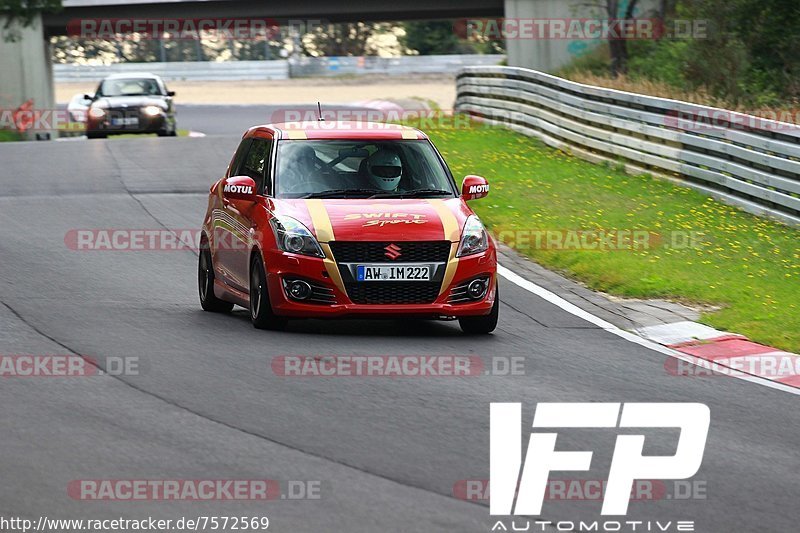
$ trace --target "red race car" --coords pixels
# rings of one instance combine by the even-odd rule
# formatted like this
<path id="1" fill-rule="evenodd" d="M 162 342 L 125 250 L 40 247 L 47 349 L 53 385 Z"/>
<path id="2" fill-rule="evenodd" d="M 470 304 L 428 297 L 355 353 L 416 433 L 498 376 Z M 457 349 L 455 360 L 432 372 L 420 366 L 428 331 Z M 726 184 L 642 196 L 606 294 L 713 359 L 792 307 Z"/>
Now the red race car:
<path id="1" fill-rule="evenodd" d="M 201 304 L 206 311 L 229 312 L 235 304 L 248 308 L 255 328 L 280 329 L 292 318 L 403 317 L 458 319 L 464 333 L 485 334 L 495 330 L 498 318 L 497 262 L 494 241 L 465 201 L 485 197 L 490 186 L 482 176 L 466 176 L 460 192 L 444 160 L 424 133 L 409 127 L 373 123 L 323 122 L 256 126 L 246 132 L 222 179 L 212 185 L 201 235 L 198 279 Z"/>

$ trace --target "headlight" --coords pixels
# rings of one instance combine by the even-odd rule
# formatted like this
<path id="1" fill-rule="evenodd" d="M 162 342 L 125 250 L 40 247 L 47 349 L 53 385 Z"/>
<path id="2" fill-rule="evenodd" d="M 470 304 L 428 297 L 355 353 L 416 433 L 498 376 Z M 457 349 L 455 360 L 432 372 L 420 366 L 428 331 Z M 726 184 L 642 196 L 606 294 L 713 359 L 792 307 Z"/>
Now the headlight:
<path id="1" fill-rule="evenodd" d="M 303 224 L 295 219 L 287 216 L 276 216 L 269 220 L 275 236 L 277 244 L 280 249 L 287 252 L 320 257 L 325 257 L 317 240 Z"/>
<path id="2" fill-rule="evenodd" d="M 163 110 L 159 107 L 154 105 L 150 105 L 143 108 L 143 112 L 147 115 L 150 116 L 154 116 L 159 115 L 162 111 Z"/>
<path id="3" fill-rule="evenodd" d="M 480 219 L 476 215 L 472 215 L 467 218 L 463 231 L 457 254 L 457 257 L 467 256 L 485 251 L 488 247 L 488 235 Z"/>
<path id="4" fill-rule="evenodd" d="M 89 115 L 94 118 L 102 118 L 105 116 L 106 112 L 104 109 L 97 107 L 91 107 L 89 110 Z"/>

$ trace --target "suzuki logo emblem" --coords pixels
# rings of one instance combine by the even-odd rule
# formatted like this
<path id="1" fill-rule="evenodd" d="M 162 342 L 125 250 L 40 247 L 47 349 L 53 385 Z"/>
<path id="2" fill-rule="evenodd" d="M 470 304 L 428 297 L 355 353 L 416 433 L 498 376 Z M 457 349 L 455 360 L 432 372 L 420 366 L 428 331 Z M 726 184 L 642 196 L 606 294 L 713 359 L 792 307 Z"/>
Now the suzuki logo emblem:
<path id="1" fill-rule="evenodd" d="M 385 256 L 390 259 L 394 260 L 401 256 L 401 248 L 395 244 L 390 244 L 384 248 L 386 252 L 385 251 Z"/>

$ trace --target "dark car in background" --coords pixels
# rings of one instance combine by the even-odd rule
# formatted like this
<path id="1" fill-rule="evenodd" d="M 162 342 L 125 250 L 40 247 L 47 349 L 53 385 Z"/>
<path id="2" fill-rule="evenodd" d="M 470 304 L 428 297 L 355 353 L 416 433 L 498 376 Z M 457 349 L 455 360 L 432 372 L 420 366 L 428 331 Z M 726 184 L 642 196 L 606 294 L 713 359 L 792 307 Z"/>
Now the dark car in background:
<path id="1" fill-rule="evenodd" d="M 177 131 L 173 99 L 175 91 L 169 91 L 160 77 L 150 73 L 127 73 L 112 75 L 104 79 L 99 85 L 94 95 L 84 95 L 86 99 L 91 101 L 86 113 L 86 133 L 88 138 L 103 138 L 112 134 L 143 133 L 155 133 L 161 136 L 175 136 Z"/>

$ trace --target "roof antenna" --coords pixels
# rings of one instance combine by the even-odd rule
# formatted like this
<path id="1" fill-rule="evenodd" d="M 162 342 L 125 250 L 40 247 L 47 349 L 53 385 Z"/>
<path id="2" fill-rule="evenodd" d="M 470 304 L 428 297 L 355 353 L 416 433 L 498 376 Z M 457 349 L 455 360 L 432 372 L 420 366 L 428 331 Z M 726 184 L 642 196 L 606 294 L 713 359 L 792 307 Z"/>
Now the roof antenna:
<path id="1" fill-rule="evenodd" d="M 321 109 L 321 105 L 319 101 L 318 102 L 318 121 L 325 121 L 325 120 L 322 115 Z"/>

